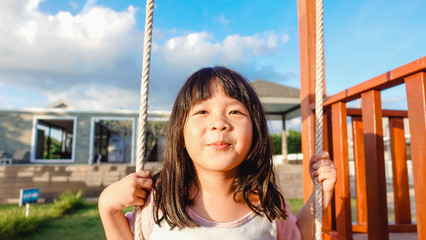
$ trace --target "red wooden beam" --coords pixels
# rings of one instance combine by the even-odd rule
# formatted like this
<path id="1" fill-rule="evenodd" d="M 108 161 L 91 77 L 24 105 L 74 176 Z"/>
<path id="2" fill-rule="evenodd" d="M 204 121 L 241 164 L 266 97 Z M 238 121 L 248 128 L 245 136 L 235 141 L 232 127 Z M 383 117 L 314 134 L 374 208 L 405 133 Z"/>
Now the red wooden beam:
<path id="1" fill-rule="evenodd" d="M 389 110 L 383 109 L 382 112 L 382 116 L 385 117 L 393 117 L 408 118 L 408 112 L 403 110 Z M 362 110 L 360 109 L 352 108 L 348 108 L 347 111 L 347 115 L 350 116 L 356 116 L 360 117 L 362 114 Z"/>
<path id="2" fill-rule="evenodd" d="M 408 232 L 416 232 L 416 229 L 417 225 L 415 224 L 391 224 L 388 226 L 389 232 L 395 233 Z M 368 231 L 368 229 L 366 225 L 353 225 L 352 228 L 354 232 L 363 233 L 367 233 Z"/>
<path id="3" fill-rule="evenodd" d="M 332 113 L 333 159 L 335 159 L 335 163 L 338 177 L 335 190 L 336 223 L 337 233 L 341 239 L 352 239 L 352 223 L 351 216 L 350 193 L 349 167 L 347 135 L 346 110 L 346 104 L 341 102 L 332 105 L 331 109 Z"/>
<path id="4" fill-rule="evenodd" d="M 366 184 L 368 220 L 368 239 L 379 239 L 384 240 L 389 239 L 388 226 L 387 204 L 386 195 L 386 185 L 384 161 L 384 152 L 381 103 L 380 92 L 376 90 L 371 90 L 362 94 L 362 117 L 364 136 L 365 169 L 366 179 Z"/>
<path id="5" fill-rule="evenodd" d="M 362 121 L 361 117 L 353 117 L 352 120 L 353 144 L 354 156 L 355 180 L 356 193 L 357 213 L 357 220 L 359 225 L 367 225 L 367 200 L 366 191 L 365 162 L 364 145 Z"/>
<path id="6" fill-rule="evenodd" d="M 306 202 L 313 190 L 313 184 L 310 176 L 307 170 L 309 166 L 309 160 L 311 156 L 315 151 L 315 120 L 312 112 L 310 108 L 310 104 L 315 102 L 315 0 L 298 0 L 298 16 L 300 60 L 300 80 L 301 84 L 300 88 L 300 92 L 302 127 L 301 131 L 302 139 L 302 152 L 304 157 L 303 162 L 303 181 L 304 201 Z"/>
<path id="7" fill-rule="evenodd" d="M 399 224 L 404 223 L 411 223 L 411 217 L 410 202 L 409 189 L 408 176 L 407 163 L 406 144 L 404 130 L 404 125 L 403 118 L 389 118 L 389 125 L 390 141 L 392 161 L 393 177 L 394 205 L 395 219 L 395 223 Z"/>
<path id="8" fill-rule="evenodd" d="M 323 128 L 323 134 L 324 138 L 323 143 L 323 148 L 328 150 L 330 156 L 333 156 L 332 141 L 332 132 L 331 128 L 332 124 L 331 117 L 331 112 L 327 111 L 323 116 L 324 123 Z M 335 223 L 334 205 L 332 199 L 332 202 L 328 208 L 324 209 L 323 216 L 323 221 L 322 228 L 323 232 L 329 232 L 333 230 L 333 223 Z"/>
<path id="9" fill-rule="evenodd" d="M 413 164 L 413 172 L 416 208 L 417 230 L 419 240 L 426 240 L 426 173 L 426 149 L 425 145 L 426 141 L 426 72 L 421 72 L 406 78 L 405 80 L 407 96 L 407 103 L 410 128 L 412 160 Z"/>

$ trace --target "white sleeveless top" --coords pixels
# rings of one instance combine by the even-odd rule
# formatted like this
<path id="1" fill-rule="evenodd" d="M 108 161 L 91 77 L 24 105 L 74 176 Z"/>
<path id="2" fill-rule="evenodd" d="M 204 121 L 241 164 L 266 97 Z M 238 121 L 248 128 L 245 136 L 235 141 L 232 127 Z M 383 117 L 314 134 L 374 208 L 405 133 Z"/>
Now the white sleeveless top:
<path id="1" fill-rule="evenodd" d="M 158 240 L 162 239 L 171 240 L 222 240 L 233 240 L 237 239 L 252 240 L 270 240 L 274 239 L 287 240 L 295 240 L 301 239 L 300 232 L 297 226 L 295 217 L 289 212 L 287 204 L 285 209 L 287 215 L 287 219 L 283 221 L 277 220 L 271 222 L 264 216 L 257 215 L 252 211 L 241 218 L 235 221 L 223 223 L 211 221 L 201 217 L 194 212 L 188 207 L 186 209 L 188 215 L 192 220 L 200 225 L 200 227 L 180 229 L 176 227 L 172 230 L 165 220 L 160 225 L 155 224 L 153 217 L 153 204 L 149 197 L 146 207 L 142 211 L 142 227 L 143 235 L 146 240 Z M 134 233 L 134 212 L 130 212 L 126 214 L 132 232 Z"/>

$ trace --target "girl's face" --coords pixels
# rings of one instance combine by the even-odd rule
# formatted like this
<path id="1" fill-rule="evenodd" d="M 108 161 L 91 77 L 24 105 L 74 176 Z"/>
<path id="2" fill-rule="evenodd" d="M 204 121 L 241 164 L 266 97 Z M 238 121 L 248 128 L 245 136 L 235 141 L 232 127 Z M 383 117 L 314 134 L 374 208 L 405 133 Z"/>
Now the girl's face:
<path id="1" fill-rule="evenodd" d="M 204 171 L 215 171 L 237 173 L 237 168 L 244 160 L 248 153 L 252 143 L 252 123 L 250 114 L 247 108 L 239 101 L 226 95 L 223 88 L 220 84 L 212 83 L 212 94 L 210 98 L 194 105 L 190 108 L 184 127 L 184 140 L 186 149 L 192 161 L 197 172 Z"/>

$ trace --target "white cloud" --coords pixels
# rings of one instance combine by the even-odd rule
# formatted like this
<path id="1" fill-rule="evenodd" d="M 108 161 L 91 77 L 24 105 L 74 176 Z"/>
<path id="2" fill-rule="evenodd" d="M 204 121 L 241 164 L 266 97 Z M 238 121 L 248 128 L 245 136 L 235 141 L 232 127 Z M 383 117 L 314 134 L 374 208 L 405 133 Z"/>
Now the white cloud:
<path id="1" fill-rule="evenodd" d="M 213 20 L 214 22 L 218 22 L 223 25 L 227 25 L 229 22 L 229 20 L 227 20 L 224 13 L 222 13 L 219 15 L 214 17 Z"/>
<path id="2" fill-rule="evenodd" d="M 31 107 L 28 102 L 36 102 L 36 107 L 42 107 L 61 99 L 66 99 L 77 108 L 102 109 L 127 108 L 137 109 L 139 104 L 139 93 L 143 35 L 142 31 L 136 29 L 136 18 L 137 10 L 132 6 L 121 12 L 96 5 L 96 1 L 87 1 L 82 11 L 78 14 L 62 11 L 52 14 L 38 10 L 39 0 L 1 0 L 0 5 L 0 67 L 0 84 L 15 89 L 17 93 L 27 93 L 25 99 L 31 99 L 31 94 L 36 101 L 28 100 L 20 102 L 20 107 Z M 216 65 L 227 65 L 243 72 L 255 73 L 267 69 L 269 76 L 283 76 L 271 68 L 259 67 L 255 61 L 256 57 L 277 54 L 284 37 L 272 31 L 254 34 L 249 36 L 230 35 L 218 41 L 213 34 L 206 32 L 191 32 L 187 30 L 167 29 L 153 29 L 160 38 L 153 38 L 150 91 L 150 108 L 169 108 L 177 91 L 188 74 L 201 67 Z M 0 106 L 12 107 L 13 96 L 9 95 L 11 102 L 2 99 Z M 226 20 L 224 15 L 221 21 Z M 74 2 L 69 3 L 74 6 Z"/>
<path id="3" fill-rule="evenodd" d="M 261 55 L 265 55 L 273 53 L 278 50 L 277 41 L 277 35 L 272 31 L 268 32 L 265 32 L 261 34 L 256 34 L 253 36 L 248 36 L 232 35 L 227 37 L 223 42 L 223 47 L 226 54 L 227 52 L 228 57 L 231 57 L 239 59 L 249 56 Z"/>
<path id="4" fill-rule="evenodd" d="M 283 125 L 281 120 L 268 120 L 268 128 L 270 133 L 277 134 L 281 134 L 281 133 L 283 129 Z M 286 120 L 286 124 L 287 134 L 289 130 L 301 131 L 301 118 L 299 117 L 297 117 L 290 120 Z"/>
<path id="5" fill-rule="evenodd" d="M 135 106 L 138 106 L 139 95 L 137 91 L 133 91 L 115 88 L 115 87 L 92 84 L 88 85 L 83 84 L 81 85 L 76 85 L 71 88 L 61 92 L 49 94 L 47 101 L 50 103 L 57 101 L 59 99 L 73 99 L 72 104 L 78 109 L 92 109 L 96 110 L 103 109 L 136 109 Z"/>
<path id="6" fill-rule="evenodd" d="M 301 131 L 301 117 L 297 117 L 290 120 L 287 120 L 286 123 L 286 128 L 289 129 L 295 130 L 297 131 Z"/>
<path id="7" fill-rule="evenodd" d="M 32 44 L 36 35 L 38 28 L 38 27 L 37 23 L 33 20 L 29 21 L 23 25 L 21 27 L 19 30 L 19 34 L 22 35 L 29 44 Z"/>
<path id="8" fill-rule="evenodd" d="M 73 1 L 70 1 L 69 4 L 72 8 L 74 10 L 76 10 L 79 6 L 79 4 Z"/>
<path id="9" fill-rule="evenodd" d="M 281 37 L 281 42 L 285 44 L 285 43 L 289 42 L 290 38 L 291 37 L 287 34 L 283 34 Z"/>
<path id="10" fill-rule="evenodd" d="M 89 12 L 91 8 L 93 8 L 96 4 L 97 0 L 87 0 L 87 1 L 83 7 L 82 12 L 84 13 Z"/>
<path id="11" fill-rule="evenodd" d="M 131 7 L 122 12 L 116 12 L 111 9 L 93 6 L 86 12 L 74 16 L 67 12 L 62 11 L 52 15 L 38 11 L 36 7 L 39 1 L 28 1 L 25 9 L 16 5 L 22 4 L 22 1 L 10 2 L 6 6 L 9 10 L 8 16 L 0 17 L 0 35 L 8 37 L 0 39 L 0 68 L 9 70 L 14 69 L 21 71 L 31 71 L 35 70 L 49 72 L 70 72 L 79 71 L 80 66 L 84 65 L 87 70 L 95 70 L 114 64 L 113 60 L 136 45 L 129 39 L 134 39 L 135 13 L 135 8 Z"/>
<path id="12" fill-rule="evenodd" d="M 161 60 L 169 64 L 191 64 L 195 62 L 208 64 L 210 60 L 216 58 L 220 51 L 220 44 L 214 43 L 212 42 L 213 36 L 205 32 L 201 32 L 199 33 L 191 33 L 185 36 L 175 37 L 167 40 L 163 46 L 159 46 L 159 48 L 157 51 Z"/>
<path id="13" fill-rule="evenodd" d="M 26 5 L 26 10 L 28 11 L 32 11 L 38 7 L 39 3 L 43 1 L 44 0 L 29 0 L 27 4 Z"/>
<path id="14" fill-rule="evenodd" d="M 383 98 L 382 101 L 383 104 L 392 104 L 402 101 L 406 100 L 406 96 L 404 94 L 403 96 L 399 96 L 388 98 Z"/>
<path id="15" fill-rule="evenodd" d="M 222 42 L 215 42 L 214 36 L 206 32 L 191 33 L 184 36 L 175 37 L 168 40 L 163 46 L 158 49 L 158 53 L 163 57 L 164 61 L 171 63 L 178 63 L 187 62 L 190 58 L 189 62 L 204 63 L 207 65 L 218 63 L 228 65 L 243 62 L 248 58 L 256 56 L 272 54 L 278 51 L 278 36 L 272 31 L 250 36 L 231 35 L 226 37 Z"/>

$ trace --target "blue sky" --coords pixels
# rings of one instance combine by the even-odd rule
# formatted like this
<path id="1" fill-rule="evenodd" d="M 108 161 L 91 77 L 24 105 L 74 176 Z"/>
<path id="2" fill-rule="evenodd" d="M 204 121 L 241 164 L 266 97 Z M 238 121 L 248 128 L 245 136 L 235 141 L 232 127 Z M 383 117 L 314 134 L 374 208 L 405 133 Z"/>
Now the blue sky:
<path id="1" fill-rule="evenodd" d="M 144 21 L 145 17 L 145 1 L 83 0 L 1 0 L 0 5 L 0 93 L 0 108 L 21 108 L 44 107 L 63 98 L 77 108 L 98 110 L 113 109 L 138 109 Z M 181 84 L 190 73 L 204 66 L 223 65 L 236 69 L 250 80 L 262 79 L 299 88 L 299 60 L 297 14 L 297 0 L 264 0 L 259 6 L 259 1 L 247 0 L 221 0 L 211 1 L 189 0 L 182 1 L 170 0 L 158 0 L 154 11 L 154 30 L 149 109 L 170 109 L 173 100 Z M 324 1 L 326 84 L 327 94 L 333 94 L 392 69 L 426 55 L 426 0 L 399 1 L 395 0 L 361 0 L 357 1 Z M 405 91 L 403 86 L 383 93 L 383 106 L 390 108 L 404 108 Z"/>

